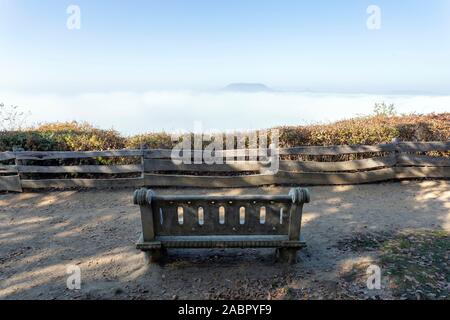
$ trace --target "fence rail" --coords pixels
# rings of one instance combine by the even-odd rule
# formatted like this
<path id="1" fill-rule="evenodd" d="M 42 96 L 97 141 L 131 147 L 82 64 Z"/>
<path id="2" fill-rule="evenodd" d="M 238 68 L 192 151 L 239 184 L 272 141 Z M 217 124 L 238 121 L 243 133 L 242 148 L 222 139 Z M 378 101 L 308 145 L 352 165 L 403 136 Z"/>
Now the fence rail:
<path id="1" fill-rule="evenodd" d="M 447 154 L 450 150 L 450 142 L 405 142 L 375 145 L 333 146 L 307 146 L 279 149 L 280 160 L 285 156 L 332 156 L 368 154 L 370 158 L 355 160 L 327 162 L 319 161 L 279 160 L 279 171 L 275 174 L 267 174 L 268 164 L 258 158 L 258 155 L 269 154 L 271 150 L 251 149 L 217 151 L 214 157 L 224 157 L 226 163 L 209 165 L 203 164 L 178 164 L 171 160 L 172 150 L 143 149 L 136 150 L 90 151 L 67 152 L 55 151 L 32 151 L 0 152 L 0 191 L 9 191 L 20 192 L 25 189 L 130 187 L 237 187 L 247 187 L 269 185 L 331 185 L 371 183 L 399 179 L 412 179 L 421 178 L 450 179 L 450 157 L 432 156 L 425 153 L 438 152 Z M 203 150 L 195 150 L 191 152 L 191 157 L 202 157 Z M 102 164 L 71 163 L 75 162 L 92 161 L 97 162 L 103 160 Z"/>

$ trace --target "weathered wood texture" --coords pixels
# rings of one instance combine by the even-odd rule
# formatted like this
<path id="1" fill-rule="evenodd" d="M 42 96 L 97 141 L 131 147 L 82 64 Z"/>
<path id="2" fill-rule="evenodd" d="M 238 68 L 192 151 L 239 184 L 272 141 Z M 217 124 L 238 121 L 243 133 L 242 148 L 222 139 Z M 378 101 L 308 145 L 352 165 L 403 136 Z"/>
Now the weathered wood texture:
<path id="1" fill-rule="evenodd" d="M 275 175 L 258 175 L 236 176 L 202 176 L 174 175 L 152 174 L 145 174 L 144 177 L 146 186 L 153 187 L 197 187 L 206 188 L 247 187 L 269 185 L 275 184 Z"/>
<path id="2" fill-rule="evenodd" d="M 384 181 L 395 178 L 395 170 L 391 168 L 374 171 L 353 173 L 301 173 L 280 171 L 275 175 L 258 175 L 236 176 L 224 176 L 216 177 L 194 176 L 145 174 L 145 185 L 153 187 L 170 187 L 185 186 L 208 188 L 228 188 L 245 187 L 269 185 L 279 185 L 286 184 L 291 185 L 295 184 L 300 185 L 328 185 L 355 184 Z"/>
<path id="3" fill-rule="evenodd" d="M 14 175 L 12 176 L 0 176 L 0 191 L 23 192 L 22 191 L 21 182 L 19 177 L 18 175 Z"/>
<path id="4" fill-rule="evenodd" d="M 419 152 L 440 151 L 449 151 L 450 149 L 450 141 L 446 141 L 448 142 L 400 142 L 398 145 L 398 151 L 403 152 Z"/>
<path id="5" fill-rule="evenodd" d="M 396 145 L 392 144 L 382 144 L 378 145 L 331 146 L 305 146 L 293 148 L 279 148 L 279 155 L 313 155 L 317 156 L 338 155 L 368 153 L 391 152 L 396 150 Z M 266 155 L 270 155 L 272 151 L 271 149 L 243 149 L 241 150 L 229 150 L 217 151 L 214 155 L 221 157 L 246 157 L 259 154 Z M 144 157 L 147 159 L 168 159 L 172 157 L 172 150 L 162 149 L 144 150 Z M 198 150 L 193 150 L 189 153 L 193 157 L 201 157 L 204 153 L 204 151 Z"/>
<path id="6" fill-rule="evenodd" d="M 394 155 L 390 155 L 392 156 L 370 158 L 370 159 L 355 160 L 349 161 L 335 162 L 291 161 L 280 161 L 280 170 L 290 172 L 332 172 L 353 171 L 375 169 L 394 166 L 396 163 L 396 159 Z"/>
<path id="7" fill-rule="evenodd" d="M 44 189 L 55 188 L 59 189 L 70 188 L 108 188 L 131 187 L 139 187 L 144 185 L 144 180 L 141 178 L 118 178 L 114 179 L 53 179 L 31 180 L 21 180 L 22 187 L 25 189 Z"/>
<path id="8" fill-rule="evenodd" d="M 270 185 L 347 185 L 380 182 L 397 179 L 430 178 L 450 178 L 450 167 L 428 167 L 420 168 L 396 167 L 362 172 L 340 173 L 303 173 L 280 171 L 275 175 L 258 175 L 236 176 L 222 176 L 218 177 L 200 176 L 167 175 L 155 174 L 145 174 L 145 185 L 152 187 L 191 187 L 214 188 L 227 188 L 259 186 Z"/>
<path id="9" fill-rule="evenodd" d="M 391 152 L 395 150 L 395 144 L 381 144 L 379 145 L 350 145 L 328 146 L 320 147 L 322 146 L 308 146 L 292 148 L 280 149 L 279 155 L 306 155 L 317 156 L 340 155 L 368 153 Z"/>
<path id="10" fill-rule="evenodd" d="M 53 179 L 31 180 L 21 180 L 24 189 L 69 188 L 83 187 L 88 188 L 133 187 L 145 186 L 154 187 L 188 187 L 211 188 L 225 188 L 248 187 L 270 185 L 345 185 L 379 182 L 397 179 L 432 178 L 450 178 L 450 167 L 397 167 L 363 172 L 341 173 L 300 173 L 280 171 L 275 175 L 220 176 L 194 176 L 151 174 L 145 174 L 144 178 L 90 179 Z"/>
<path id="11" fill-rule="evenodd" d="M 20 173 L 95 173 L 110 174 L 129 173 L 133 173 L 142 172 L 142 165 L 97 165 L 65 166 L 27 166 L 21 165 L 17 167 L 17 168 Z"/>
<path id="12" fill-rule="evenodd" d="M 18 160 L 44 160 L 67 159 L 80 159 L 85 158 L 108 157 L 138 157 L 142 156 L 142 150 L 113 150 L 111 151 L 82 151 L 74 152 L 56 151 L 48 152 L 30 151 L 14 152 L 15 155 Z"/>
<path id="13" fill-rule="evenodd" d="M 450 142 L 401 142 L 397 144 L 362 145 L 317 146 L 305 146 L 293 148 L 282 148 L 278 151 L 280 155 L 318 155 L 316 156 L 368 153 L 389 152 L 396 151 L 404 152 L 450 151 Z M 158 159 L 171 158 L 172 150 L 164 149 L 153 149 L 151 150 L 123 150 L 101 151 L 30 151 L 4 152 L 0 152 L 0 161 L 4 161 L 13 159 L 26 160 L 41 160 L 64 159 L 70 159 L 100 157 L 138 157 L 143 156 L 148 159 Z M 259 149 L 253 150 L 244 149 L 242 150 L 226 150 L 217 152 L 217 156 L 227 156 L 231 157 L 248 156 L 254 154 L 270 152 L 270 150 Z M 203 151 L 192 151 L 192 156 L 196 155 L 203 155 Z"/>
<path id="14" fill-rule="evenodd" d="M 296 172 L 327 172 L 350 171 L 365 170 L 386 167 L 390 167 L 396 165 L 396 159 L 394 155 L 374 158 L 368 159 L 338 162 L 293 161 L 285 160 L 279 161 L 279 168 L 281 171 Z M 145 172 L 161 172 L 165 171 L 182 172 L 254 172 L 263 170 L 270 166 L 266 163 L 254 161 L 235 161 L 222 164 L 205 165 L 203 164 L 176 164 L 170 160 L 154 159 L 156 160 L 145 160 L 144 169 Z"/>
<path id="15" fill-rule="evenodd" d="M 0 163 L 0 174 L 4 174 L 9 173 L 18 174 L 18 171 L 16 166 L 12 165 L 1 165 Z"/>
<path id="16" fill-rule="evenodd" d="M 244 172 L 259 171 L 262 165 L 256 161 L 234 161 L 229 163 L 208 165 L 202 164 L 177 164 L 170 160 L 153 159 L 155 160 L 144 160 L 144 171 L 147 172 L 166 171 L 189 172 Z"/>
<path id="17" fill-rule="evenodd" d="M 279 155 L 283 156 L 290 155 L 328 156 L 355 154 L 370 153 L 377 153 L 398 151 L 401 152 L 417 152 L 440 151 L 445 151 L 450 150 L 450 142 L 402 142 L 397 144 L 361 145 L 317 146 L 306 146 L 291 148 L 279 148 Z M 215 154 L 220 157 L 240 157 L 261 154 L 271 155 L 271 149 L 247 150 L 229 150 L 219 151 Z M 170 159 L 172 156 L 172 150 L 155 149 L 153 150 L 144 150 L 144 157 L 147 159 Z M 205 151 L 198 150 L 194 150 L 190 152 L 192 157 L 201 157 Z"/>
<path id="18" fill-rule="evenodd" d="M 398 160 L 398 165 L 402 166 L 425 167 L 450 167 L 450 158 L 438 157 L 434 157 L 419 155 L 399 155 Z"/>
<path id="19" fill-rule="evenodd" d="M 0 152 L 0 161 L 7 161 L 12 160 L 16 158 L 15 154 L 12 152 Z"/>
<path id="20" fill-rule="evenodd" d="M 8 189 L 5 182 L 0 187 L 1 191 L 16 189 L 17 174 L 42 174 L 42 179 L 26 179 L 21 182 L 24 188 L 120 187 L 128 187 L 145 185 L 153 187 L 245 187 L 288 184 L 317 185 L 356 184 L 385 181 L 395 179 L 433 178 L 449 178 L 450 158 L 425 156 L 424 151 L 450 151 L 450 142 L 446 142 L 405 142 L 368 146 L 364 145 L 344 146 L 307 146 L 279 149 L 279 155 L 293 155 L 326 156 L 368 153 L 383 153 L 388 155 L 359 160 L 334 162 L 279 160 L 279 173 L 275 175 L 266 173 L 270 164 L 257 160 L 257 154 L 262 155 L 271 150 L 228 150 L 217 152 L 216 156 L 225 157 L 225 163 L 212 165 L 200 164 L 176 164 L 171 161 L 172 150 L 123 150 L 101 151 L 57 152 L 20 151 L 0 153 L 0 162 L 15 160 L 17 165 L 0 164 L 0 175 L 3 181 L 8 181 Z M 84 159 L 99 157 L 141 157 L 141 163 L 130 165 L 75 165 L 51 166 L 25 165 L 27 160 Z M 52 174 L 130 174 L 141 173 L 141 178 L 94 179 L 53 179 Z M 203 151 L 193 151 L 190 155 L 199 157 L 203 156 Z M 7 175 L 14 175 L 14 178 L 6 178 Z M 223 173 L 232 173 L 225 177 Z M 249 157 L 254 160 L 249 162 Z"/>
<path id="21" fill-rule="evenodd" d="M 401 168 L 395 168 L 396 172 L 395 179 L 411 179 L 428 178 L 439 179 L 443 178 L 448 179 L 450 178 L 450 167 L 405 167 Z"/>

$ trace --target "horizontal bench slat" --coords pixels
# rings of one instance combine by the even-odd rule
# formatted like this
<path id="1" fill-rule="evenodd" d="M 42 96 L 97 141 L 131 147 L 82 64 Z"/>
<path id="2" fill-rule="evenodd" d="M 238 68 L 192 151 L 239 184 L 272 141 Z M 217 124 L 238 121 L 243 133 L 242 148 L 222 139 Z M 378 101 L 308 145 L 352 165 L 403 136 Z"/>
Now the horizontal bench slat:
<path id="1" fill-rule="evenodd" d="M 29 166 L 19 165 L 18 168 L 19 172 L 24 173 L 99 173 L 108 174 L 131 173 L 142 172 L 142 165 L 93 165 L 71 166 Z"/>

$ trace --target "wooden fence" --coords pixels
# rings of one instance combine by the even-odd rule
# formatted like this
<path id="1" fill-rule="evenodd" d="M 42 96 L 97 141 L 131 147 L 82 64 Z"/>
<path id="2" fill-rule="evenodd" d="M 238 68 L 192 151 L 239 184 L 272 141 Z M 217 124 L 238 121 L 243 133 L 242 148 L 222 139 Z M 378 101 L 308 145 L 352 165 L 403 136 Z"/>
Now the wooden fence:
<path id="1" fill-rule="evenodd" d="M 229 150 L 218 152 L 216 156 L 226 156 L 226 163 L 209 165 L 203 164 L 175 164 L 170 160 L 172 151 L 151 149 L 77 152 L 46 152 L 24 151 L 0 153 L 0 191 L 9 191 L 20 192 L 24 189 L 130 187 L 202 187 L 206 188 L 247 187 L 269 185 L 337 185 L 371 183 L 391 180 L 424 178 L 443 179 L 450 179 L 450 157 L 430 156 L 430 152 L 448 153 L 450 149 L 450 141 L 418 143 L 405 142 L 375 145 L 333 146 L 318 147 L 314 146 L 280 149 L 279 171 L 275 174 L 266 174 L 267 165 L 260 161 L 238 161 L 244 157 L 248 157 L 253 150 Z M 290 160 L 283 160 L 289 158 L 314 156 L 321 157 L 342 155 L 369 156 L 363 159 L 334 162 Z M 79 164 L 83 160 L 100 159 L 116 159 L 110 165 L 86 164 Z M 77 162 L 78 164 L 63 165 L 64 161 Z M 81 174 L 89 178 L 78 178 Z M 192 152 L 202 154 L 202 150 Z M 53 161 L 58 163 L 49 165 Z"/>

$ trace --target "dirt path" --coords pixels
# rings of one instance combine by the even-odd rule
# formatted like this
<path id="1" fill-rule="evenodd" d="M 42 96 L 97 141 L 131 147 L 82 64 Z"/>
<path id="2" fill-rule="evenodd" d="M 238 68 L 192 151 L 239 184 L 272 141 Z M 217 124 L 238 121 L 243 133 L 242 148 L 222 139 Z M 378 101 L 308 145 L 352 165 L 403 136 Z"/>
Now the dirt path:
<path id="1" fill-rule="evenodd" d="M 414 229 L 444 229 L 450 232 L 450 181 L 427 181 L 339 187 L 311 187 L 312 204 L 305 206 L 303 233 L 309 247 L 299 254 L 300 263 L 291 266 L 273 263 L 273 250 L 172 250 L 167 265 L 145 265 L 143 255 L 133 247 L 140 233 L 139 208 L 131 204 L 132 190 L 100 191 L 65 191 L 0 195 L 0 299 L 115 299 L 143 299 L 270 298 L 274 299 L 293 298 L 297 299 L 346 298 L 341 288 L 341 274 L 358 261 L 374 259 L 369 253 L 357 254 L 339 250 L 336 245 L 338 241 L 357 233 Z M 81 290 L 71 291 L 66 288 L 66 268 L 70 265 L 80 266 L 82 277 Z M 262 189 L 218 190 L 214 193 L 286 193 L 289 188 L 264 188 Z M 375 293 L 383 298 L 390 298 L 390 291 L 386 288 Z M 196 190 L 179 190 L 175 192 L 192 193 L 205 192 Z M 156 190 L 161 193 L 173 193 L 169 190 Z"/>

